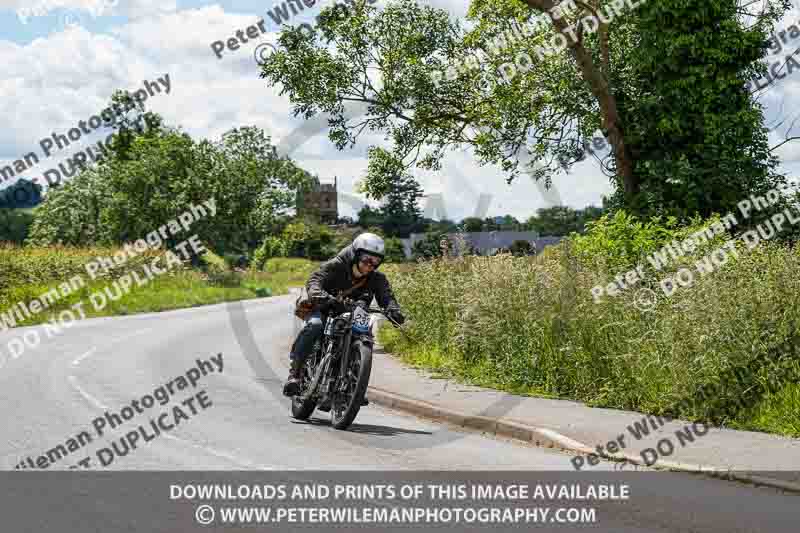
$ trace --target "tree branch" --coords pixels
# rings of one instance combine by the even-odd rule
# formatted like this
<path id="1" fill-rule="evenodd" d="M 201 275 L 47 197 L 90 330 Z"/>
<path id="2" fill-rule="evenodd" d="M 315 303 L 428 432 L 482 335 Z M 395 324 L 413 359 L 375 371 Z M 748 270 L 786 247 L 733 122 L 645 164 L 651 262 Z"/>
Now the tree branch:
<path id="1" fill-rule="evenodd" d="M 794 136 L 792 137 L 786 138 L 786 139 L 777 145 L 769 149 L 770 153 L 771 152 L 775 150 L 784 144 L 793 140 L 797 140 L 800 139 L 800 136 Z"/>

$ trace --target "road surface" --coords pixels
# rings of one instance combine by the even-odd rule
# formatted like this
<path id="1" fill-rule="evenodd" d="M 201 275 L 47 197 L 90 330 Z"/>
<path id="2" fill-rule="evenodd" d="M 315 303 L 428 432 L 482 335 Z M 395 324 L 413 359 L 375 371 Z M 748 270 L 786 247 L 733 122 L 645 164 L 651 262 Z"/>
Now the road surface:
<path id="1" fill-rule="evenodd" d="M 279 395 L 286 372 L 279 360 L 285 358 L 294 328 L 290 312 L 293 297 L 281 297 L 162 313 L 82 321 L 49 339 L 40 326 L 0 333 L 2 402 L 0 415 L 4 428 L 0 454 L 6 471 L 36 459 L 59 445 L 78 442 L 78 434 L 88 433 L 93 440 L 48 464 L 48 470 L 67 469 L 88 457 L 86 465 L 95 470 L 229 471 L 234 470 L 446 470 L 562 471 L 574 481 L 576 473 L 565 471 L 565 456 L 560 452 L 465 432 L 372 405 L 363 409 L 349 432 L 332 430 L 327 413 L 316 412 L 307 423 L 289 417 L 288 400 Z M 797 497 L 774 490 L 679 473 L 652 473 L 633 500 L 606 509 L 602 522 L 616 531 L 795 531 L 800 514 Z M 173 403 L 143 408 L 120 427 L 110 428 L 104 412 L 117 413 L 170 382 L 176 399 L 195 395 L 194 404 L 181 407 L 185 417 L 174 420 Z M 143 443 L 144 434 L 127 454 L 106 452 L 104 468 L 96 451 L 102 447 L 114 451 L 113 440 L 122 449 L 126 431 L 144 426 L 153 439 Z M 26 349 L 18 358 L 8 357 L 8 341 L 34 329 L 42 334 L 40 346 Z M 207 376 L 196 371 L 196 384 L 181 390 L 178 378 L 198 366 L 197 359 L 207 361 Z M 155 437 L 154 415 L 167 411 L 162 427 L 173 425 Z M 220 353 L 223 367 L 212 370 L 211 359 Z M 97 425 L 103 425 L 105 440 L 97 435 Z M 372 372 L 381 372 L 378 361 Z"/>

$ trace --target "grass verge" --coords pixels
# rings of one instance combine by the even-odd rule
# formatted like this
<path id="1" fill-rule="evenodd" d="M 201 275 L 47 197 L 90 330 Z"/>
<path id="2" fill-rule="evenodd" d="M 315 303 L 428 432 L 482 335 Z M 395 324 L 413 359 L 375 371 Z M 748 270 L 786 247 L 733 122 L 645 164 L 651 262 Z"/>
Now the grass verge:
<path id="1" fill-rule="evenodd" d="M 205 271 L 184 267 L 156 277 L 139 288 L 135 283 L 128 292 L 114 301 L 105 290 L 111 288 L 112 282 L 131 272 L 139 272 L 142 279 L 141 266 L 154 254 L 144 254 L 115 269 L 106 276 L 92 280 L 83 266 L 96 257 L 114 255 L 115 249 L 96 248 L 92 249 L 56 248 L 39 249 L 4 247 L 0 249 L 0 275 L 14 283 L 0 287 L 0 313 L 9 313 L 9 309 L 18 302 L 28 303 L 53 289 L 58 289 L 69 277 L 80 276 L 84 281 L 83 286 L 68 293 L 61 292 L 62 296 L 45 309 L 29 318 L 16 322 L 16 326 L 28 326 L 47 322 L 57 317 L 59 313 L 80 302 L 84 302 L 83 308 L 87 317 L 100 317 L 164 311 L 234 301 L 287 294 L 289 287 L 304 285 L 308 277 L 318 266 L 317 262 L 293 258 L 278 258 L 269 260 L 264 271 L 231 271 L 217 255 L 209 254 L 209 264 L 216 266 Z M 94 294 L 106 294 L 106 306 L 94 306 L 89 298 Z"/>
<path id="2" fill-rule="evenodd" d="M 740 408 L 728 401 L 719 421 L 727 427 L 800 437 L 800 361 L 793 353 L 780 355 L 792 370 L 779 378 L 780 387 L 772 391 L 757 388 L 767 367 L 744 376 L 742 381 L 718 384 L 720 376 L 759 360 L 797 335 L 800 318 L 800 285 L 796 273 L 800 268 L 800 251 L 795 247 L 767 241 L 701 276 L 696 270 L 693 283 L 668 297 L 660 290 L 659 281 L 680 268 L 694 268 L 701 255 L 689 255 L 635 288 L 595 302 L 591 289 L 612 279 L 619 269 L 600 270 L 566 242 L 535 257 L 470 257 L 437 259 L 420 263 L 411 270 L 395 271 L 387 264 L 387 272 L 398 299 L 408 313 L 412 342 L 388 328 L 382 328 L 378 336 L 388 351 L 399 355 L 405 362 L 447 375 L 463 382 L 519 394 L 582 401 L 588 405 L 664 415 L 678 404 L 683 410 L 673 414 L 688 420 L 710 420 L 713 400 L 703 401 L 703 391 L 712 386 L 728 399 L 761 390 L 754 403 Z M 644 307 L 640 303 L 640 287 L 652 291 L 653 305 Z M 680 405 L 687 396 L 701 401 Z"/>

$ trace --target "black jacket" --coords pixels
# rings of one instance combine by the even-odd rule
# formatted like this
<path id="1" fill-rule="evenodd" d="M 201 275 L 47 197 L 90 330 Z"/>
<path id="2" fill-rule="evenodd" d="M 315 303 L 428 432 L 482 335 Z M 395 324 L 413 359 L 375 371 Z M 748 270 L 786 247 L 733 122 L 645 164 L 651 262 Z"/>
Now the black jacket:
<path id="1" fill-rule="evenodd" d="M 350 289 L 357 281 L 352 274 L 352 267 L 355 262 L 355 252 L 351 244 L 344 248 L 333 258 L 323 263 L 318 270 L 311 275 L 306 285 L 308 297 L 312 302 L 318 306 L 322 304 L 332 296 L 336 296 L 341 292 Z M 387 278 L 382 272 L 374 270 L 368 274 L 367 283 L 349 294 L 349 298 L 371 302 L 373 295 L 382 309 L 399 308 Z M 322 310 L 326 311 L 323 305 Z"/>

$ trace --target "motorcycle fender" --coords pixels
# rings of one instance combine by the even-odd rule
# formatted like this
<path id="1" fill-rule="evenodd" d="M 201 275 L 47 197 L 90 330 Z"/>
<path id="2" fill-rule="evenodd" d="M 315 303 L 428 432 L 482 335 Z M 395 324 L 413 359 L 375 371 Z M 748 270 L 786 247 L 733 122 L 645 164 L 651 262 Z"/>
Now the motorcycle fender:
<path id="1" fill-rule="evenodd" d="M 358 337 L 357 341 L 361 342 L 362 344 L 366 346 L 373 347 L 374 343 L 374 340 L 370 337 L 368 336 Z"/>

